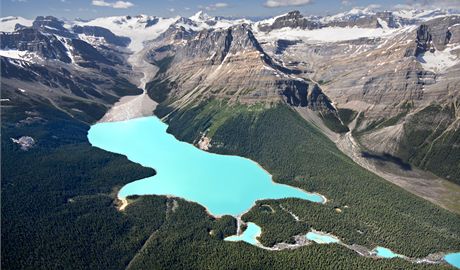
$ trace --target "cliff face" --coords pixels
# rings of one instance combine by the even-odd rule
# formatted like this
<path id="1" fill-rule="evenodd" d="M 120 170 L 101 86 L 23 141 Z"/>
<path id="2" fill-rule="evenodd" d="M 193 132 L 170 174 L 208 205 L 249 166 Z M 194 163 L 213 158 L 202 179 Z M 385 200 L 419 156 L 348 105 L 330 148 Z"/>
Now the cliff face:
<path id="1" fill-rule="evenodd" d="M 381 153 L 389 153 L 422 168 L 427 169 L 452 180 L 460 179 L 458 163 L 459 149 L 459 117 L 458 110 L 460 90 L 460 16 L 447 16 L 389 32 L 376 37 L 330 42 L 297 39 L 281 49 L 279 42 L 266 39 L 266 35 L 260 34 L 265 51 L 292 68 L 302 70 L 302 77 L 318 82 L 325 93 L 334 103 L 338 109 L 349 109 L 355 111 L 358 116 L 353 132 L 365 149 Z M 444 162 L 449 164 L 440 169 L 435 166 Z"/>
<path id="2" fill-rule="evenodd" d="M 286 27 L 292 28 L 311 29 L 316 29 L 321 27 L 321 24 L 318 22 L 312 21 L 302 16 L 299 11 L 293 11 L 281 16 L 277 17 L 272 24 L 267 23 L 258 25 L 258 29 L 262 31 L 269 31 Z"/>
<path id="3" fill-rule="evenodd" d="M 0 34 L 1 39 L 0 44 L 1 49 L 16 49 L 20 51 L 36 52 L 41 56 L 48 59 L 55 59 L 59 60 L 63 62 L 70 63 L 71 61 L 67 53 L 67 50 L 63 44 L 59 41 L 57 37 L 53 36 L 47 36 L 43 34 L 38 30 L 31 28 L 25 28 L 12 33 L 4 33 Z"/>
<path id="4" fill-rule="evenodd" d="M 293 106 L 309 107 L 314 110 L 328 111 L 333 109 L 329 100 L 316 83 L 297 77 L 299 70 L 287 68 L 267 54 L 263 49 L 254 35 L 250 26 L 243 24 L 224 29 L 210 29 L 197 32 L 192 32 L 174 26 L 161 37 L 150 44 L 150 61 L 160 64 L 168 59 L 169 63 L 166 68 L 157 75 L 156 83 L 169 81 L 174 83 L 170 85 L 168 100 L 176 106 L 183 106 L 188 103 L 208 98 L 219 98 L 242 103 L 265 103 L 278 102 L 283 99 Z"/>
<path id="5" fill-rule="evenodd" d="M 109 30 L 102 27 L 94 26 L 82 26 L 76 25 L 72 27 L 73 32 L 77 34 L 84 34 L 90 36 L 104 38 L 107 43 L 118 46 L 125 47 L 129 45 L 130 41 L 131 40 L 127 37 L 121 37 L 114 34 Z"/>
<path id="6" fill-rule="evenodd" d="M 300 29 L 306 29 L 310 30 L 331 27 L 349 27 L 372 28 L 397 28 L 410 23 L 411 22 L 402 18 L 397 18 L 392 12 L 383 12 L 355 14 L 343 14 L 343 16 L 335 16 L 323 18 L 311 17 L 303 17 L 299 11 L 293 11 L 283 15 L 279 16 L 271 20 L 263 21 L 257 24 L 257 28 L 259 31 L 268 32 L 273 30 L 285 28 Z"/>

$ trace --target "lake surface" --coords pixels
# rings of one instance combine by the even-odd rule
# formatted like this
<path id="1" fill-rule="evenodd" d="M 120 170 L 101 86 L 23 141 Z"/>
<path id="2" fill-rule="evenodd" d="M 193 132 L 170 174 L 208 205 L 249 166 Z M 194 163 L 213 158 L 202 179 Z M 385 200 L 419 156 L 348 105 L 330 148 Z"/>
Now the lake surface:
<path id="1" fill-rule="evenodd" d="M 88 133 L 89 142 L 94 146 L 108 151 L 125 155 L 132 161 L 139 163 L 144 166 L 153 168 L 158 172 L 155 176 L 139 180 L 126 185 L 119 191 L 118 198 L 124 198 L 130 195 L 170 195 L 198 203 L 206 207 L 211 214 L 217 216 L 228 214 L 235 216 L 242 214 L 251 208 L 256 200 L 265 199 L 298 198 L 320 203 L 324 203 L 324 198 L 318 194 L 309 193 L 293 187 L 273 182 L 270 175 L 256 163 L 246 158 L 214 154 L 203 151 L 188 143 L 178 141 L 175 137 L 167 133 L 167 125 L 156 117 L 152 116 L 119 122 L 99 123 L 91 127 Z"/>
<path id="2" fill-rule="evenodd" d="M 444 258 L 449 264 L 459 269 L 460 269 L 460 252 L 456 253 L 453 253 L 445 255 Z"/>
<path id="3" fill-rule="evenodd" d="M 339 243 L 340 241 L 338 238 L 332 235 L 316 232 L 309 232 L 306 234 L 306 238 L 319 244 L 324 244 Z"/>
<path id="4" fill-rule="evenodd" d="M 239 241 L 243 241 L 253 245 L 259 245 L 259 243 L 257 239 L 257 237 L 261 235 L 261 228 L 257 225 L 255 223 L 249 222 L 248 221 L 246 230 L 240 235 L 235 235 L 227 237 L 223 240 L 228 241 L 232 241 L 234 242 Z"/>
<path id="5" fill-rule="evenodd" d="M 377 247 L 373 250 L 375 251 L 377 256 L 385 258 L 390 258 L 401 257 L 401 255 L 395 253 L 389 249 L 387 248 L 381 247 Z"/>

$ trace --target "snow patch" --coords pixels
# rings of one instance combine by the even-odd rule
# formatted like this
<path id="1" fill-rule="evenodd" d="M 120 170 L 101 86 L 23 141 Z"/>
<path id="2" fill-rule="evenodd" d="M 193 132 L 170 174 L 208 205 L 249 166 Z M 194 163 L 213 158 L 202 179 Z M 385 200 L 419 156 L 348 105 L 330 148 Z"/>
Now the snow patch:
<path id="1" fill-rule="evenodd" d="M 110 31 L 119 36 L 129 37 L 131 41 L 128 48 L 134 51 L 138 51 L 142 50 L 144 41 L 155 39 L 162 33 L 166 31 L 169 27 L 171 25 L 178 20 L 178 17 L 172 18 L 157 18 L 158 22 L 155 24 L 147 27 L 148 20 L 154 19 L 156 18 L 148 16 L 142 15 L 141 16 L 131 17 L 118 17 L 120 16 L 99 18 L 86 22 L 74 22 L 77 24 L 83 26 L 87 25 L 90 26 L 97 26 L 109 29 Z"/>
<path id="2" fill-rule="evenodd" d="M 190 17 L 189 18 L 190 20 L 195 21 L 203 21 L 210 20 L 213 18 L 211 17 L 207 14 L 202 11 L 199 11 Z"/>
<path id="3" fill-rule="evenodd" d="M 264 41 L 275 41 L 279 39 L 311 41 L 330 42 L 334 42 L 352 40 L 363 38 L 388 37 L 400 30 L 395 29 L 371 28 L 347 27 L 332 27 L 310 30 L 298 28 L 294 29 L 286 27 L 284 28 L 274 30 L 268 33 L 260 32 L 256 32 L 257 38 Z"/>
<path id="4" fill-rule="evenodd" d="M 181 22 L 176 24 L 177 27 L 182 27 L 188 30 L 197 31 L 201 31 L 207 29 L 226 29 L 233 26 L 242 24 L 246 23 L 247 24 L 253 23 L 249 20 L 245 19 L 238 19 L 234 20 L 215 17 L 212 17 L 206 14 L 201 11 L 188 18 L 195 24 L 193 25 Z"/>
<path id="5" fill-rule="evenodd" d="M 444 71 L 449 68 L 460 63 L 460 60 L 458 56 L 451 54 L 451 50 L 460 49 L 460 45 L 455 47 L 447 48 L 443 51 L 435 50 L 432 54 L 431 52 L 427 52 L 417 57 L 417 61 L 422 65 L 423 69 L 435 72 L 440 72 Z"/>
<path id="6" fill-rule="evenodd" d="M 255 24 L 256 26 L 265 25 L 272 25 L 276 20 L 277 19 L 281 17 L 287 16 L 289 14 L 287 13 L 280 15 L 267 19 L 259 21 Z"/>
<path id="7" fill-rule="evenodd" d="M 21 150 L 27 151 L 35 145 L 35 140 L 31 137 L 27 136 L 23 136 L 18 139 L 12 138 L 10 139 L 14 142 L 13 143 L 19 144 L 21 146 Z"/>
<path id="8" fill-rule="evenodd" d="M 443 17 L 447 15 L 459 15 L 460 13 L 458 11 L 451 9 L 453 10 L 433 9 L 424 10 L 416 9 L 401 9 L 403 10 L 399 10 L 393 11 L 393 15 L 406 19 L 411 19 L 423 21 L 427 21 L 433 19 Z"/>
<path id="9" fill-rule="evenodd" d="M 13 49 L 9 50 L 0 50 L 0 56 L 6 57 L 14 59 L 22 60 L 30 62 L 34 62 L 34 60 L 39 59 L 41 59 L 39 55 L 36 54 L 38 53 L 27 51 L 21 51 Z"/>
<path id="10" fill-rule="evenodd" d="M 69 44 L 71 41 L 66 39 L 62 39 L 61 42 L 65 47 L 67 52 L 67 54 L 71 60 L 71 63 L 75 63 L 75 61 L 74 57 L 72 53 L 73 49 L 71 45 Z"/>
<path id="11" fill-rule="evenodd" d="M 388 23 L 380 18 L 377 18 L 377 20 L 380 26 L 384 29 L 389 29 L 388 24 Z"/>
<path id="12" fill-rule="evenodd" d="M 78 38 L 94 46 L 98 46 L 106 44 L 108 42 L 106 42 L 104 37 L 97 37 L 84 34 L 78 34 Z"/>
<path id="13" fill-rule="evenodd" d="M 16 24 L 20 24 L 28 27 L 32 26 L 33 20 L 31 20 L 21 17 L 10 16 L 6 17 L 0 18 L 0 31 L 5 32 L 14 32 Z"/>
<path id="14" fill-rule="evenodd" d="M 350 11 L 346 12 L 339 13 L 331 16 L 326 16 L 318 20 L 322 23 L 327 23 L 339 21 L 347 21 L 351 19 L 352 18 L 363 17 L 373 15 L 376 13 L 371 9 L 373 8 L 359 8 L 355 7 L 357 8 L 352 8 Z"/>

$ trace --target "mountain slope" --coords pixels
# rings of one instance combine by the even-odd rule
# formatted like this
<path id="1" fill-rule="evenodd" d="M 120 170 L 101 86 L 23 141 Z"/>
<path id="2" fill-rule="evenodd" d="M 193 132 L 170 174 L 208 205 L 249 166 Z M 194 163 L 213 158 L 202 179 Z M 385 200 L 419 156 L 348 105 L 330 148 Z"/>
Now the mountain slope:
<path id="1" fill-rule="evenodd" d="M 159 67 L 159 71 L 154 80 L 146 85 L 150 97 L 156 101 L 175 109 L 179 109 L 196 104 L 201 101 L 214 99 L 227 100 L 235 104 L 264 104 L 268 106 L 282 102 L 286 102 L 296 107 L 305 107 L 317 112 L 326 119 L 335 130 L 340 131 L 346 129 L 340 124 L 337 113 L 330 100 L 316 83 L 299 77 L 300 70 L 291 69 L 267 54 L 262 47 L 252 31 L 251 26 L 244 24 L 236 24 L 226 29 L 216 28 L 205 29 L 198 32 L 185 27 L 181 22 L 173 25 L 159 37 L 149 43 L 147 48 L 149 61 Z"/>
<path id="2" fill-rule="evenodd" d="M 125 47 L 130 40 L 116 36 L 106 29 L 98 32 L 93 29 L 85 34 L 86 38 L 93 37 L 92 41 L 99 39 L 99 42 L 91 44 L 79 38 L 80 34 L 64 27 L 64 22 L 52 17 L 37 17 L 30 28 L 26 27 L 13 32 L 1 32 L 0 50 L 2 70 L 2 98 L 7 99 L 4 104 L 14 108 L 26 100 L 41 103 L 48 103 L 72 117 L 82 118 L 88 122 L 92 122 L 102 117 L 108 108 L 108 104 L 112 104 L 122 96 L 139 94 L 143 92 L 128 81 L 130 69 L 126 62 L 128 52 Z"/>
<path id="3" fill-rule="evenodd" d="M 435 211 L 432 205 L 389 183 L 360 167 L 338 150 L 334 144 L 310 123 L 301 118 L 295 109 L 302 108 L 327 121 L 327 113 L 338 115 L 337 104 L 333 104 L 320 88 L 321 83 L 309 78 L 313 73 L 294 58 L 305 54 L 295 54 L 291 50 L 317 49 L 321 46 L 326 50 L 338 43 L 318 43 L 310 49 L 311 43 L 300 42 L 288 47 L 284 54 L 277 56 L 274 44 L 259 42 L 251 27 L 246 25 L 237 25 L 227 29 L 206 29 L 198 32 L 179 26 L 172 25 L 165 33 L 148 44 L 149 60 L 159 67 L 159 73 L 147 87 L 150 96 L 159 103 L 154 113 L 168 123 L 168 130 L 179 139 L 195 144 L 209 151 L 224 154 L 235 154 L 255 160 L 273 174 L 275 181 L 318 192 L 331 199 L 331 206 L 318 208 L 295 201 L 270 203 L 296 210 L 295 215 L 302 212 L 305 222 L 321 230 L 338 232 L 345 242 L 368 246 L 384 245 L 410 256 L 420 256 L 419 250 L 424 246 L 428 252 L 434 241 L 420 242 L 418 234 L 397 236 L 394 224 L 408 228 L 419 228 L 435 238 L 441 236 L 436 232 L 441 224 L 426 220 L 427 213 L 458 217 L 443 210 Z M 242 217 L 246 221 L 257 220 L 267 233 L 260 238 L 263 243 L 270 246 L 280 242 L 291 242 L 294 233 L 303 233 L 295 229 L 295 221 L 283 223 L 277 221 L 277 217 L 269 217 L 260 209 L 253 209 L 251 213 Z M 357 48 L 368 42 L 375 48 L 380 46 L 367 40 L 345 40 L 345 46 L 351 43 Z M 401 37 L 414 30 L 416 27 L 396 30 L 388 39 Z M 412 243 L 417 243 L 412 247 L 398 242 L 394 237 L 403 237 Z M 381 92 L 382 97 L 369 96 L 369 103 L 374 98 L 381 101 L 391 93 Z M 341 216 L 334 208 L 347 209 L 348 213 Z M 295 103 L 289 93 L 296 93 L 300 101 Z M 276 74 L 263 72 L 267 65 Z M 284 237 L 272 231 L 288 231 Z M 310 87 L 296 86 L 296 82 L 303 82 Z M 407 94 L 395 90 L 395 95 Z M 411 207 L 415 205 L 420 205 L 419 210 Z M 276 82 L 286 82 L 281 86 Z M 306 92 L 298 91 L 306 88 Z"/>
<path id="4" fill-rule="evenodd" d="M 256 35 L 267 53 L 294 68 L 302 70 L 305 78 L 318 82 L 323 90 L 339 109 L 353 110 L 355 116 L 360 114 L 354 133 L 365 148 L 380 154 L 391 154 L 422 168 L 430 170 L 441 176 L 458 183 L 460 169 L 457 161 L 458 151 L 456 137 L 458 132 L 456 110 L 459 93 L 458 89 L 459 49 L 459 15 L 444 15 L 439 18 L 415 20 L 411 24 L 393 29 L 347 28 L 324 27 L 313 30 L 303 30 L 284 28 L 268 32 L 260 31 Z M 445 114 L 442 125 L 418 126 L 411 119 L 411 115 L 430 107 L 453 108 L 451 114 Z M 434 143 L 450 142 L 438 147 L 444 150 L 431 152 L 429 145 L 445 130 L 450 134 L 449 139 L 437 140 Z M 424 133 L 416 145 L 408 144 L 415 131 L 425 129 Z M 442 155 L 449 165 L 436 168 Z"/>
<path id="5" fill-rule="evenodd" d="M 147 16 L 99 18 L 89 22 L 76 21 L 67 25 L 53 17 L 40 17 L 28 28 L 20 27 L 14 32 L 1 34 L 2 87 L 2 166 L 2 232 L 5 246 L 2 250 L 2 267 L 10 269 L 33 268 L 85 269 L 252 268 L 281 269 L 444 269 L 443 253 L 460 250 L 459 215 L 436 206 L 386 181 L 358 165 L 340 151 L 330 139 L 356 136 L 364 146 L 379 152 L 378 147 L 389 149 L 409 160 L 414 156 L 431 168 L 443 171 L 454 168 L 450 162 L 443 167 L 435 165 L 449 153 L 454 161 L 458 127 L 457 64 L 448 61 L 435 66 L 430 60 L 444 53 L 451 60 L 458 42 L 456 18 L 428 21 L 425 28 L 417 22 L 394 26 L 371 12 L 355 29 L 340 25 L 324 25 L 321 18 L 305 18 L 295 11 L 277 21 L 283 27 L 265 31 L 249 21 L 208 17 L 203 12 L 189 18 L 165 19 Z M 121 186 L 156 172 L 135 166 L 120 156 L 89 147 L 86 138 L 88 125 L 101 119 L 120 97 L 142 93 L 143 88 L 158 104 L 154 113 L 169 124 L 168 131 L 178 138 L 215 153 L 237 155 L 254 160 L 272 174 L 275 181 L 324 194 L 329 200 L 323 206 L 300 200 L 272 200 L 259 202 L 240 219 L 259 223 L 264 232 L 259 239 L 266 246 L 293 242 L 295 237 L 312 229 L 331 232 L 353 248 L 385 246 L 414 260 L 434 261 L 435 265 L 414 263 L 398 258 L 392 260 L 368 258 L 339 245 L 307 245 L 294 250 L 270 251 L 241 243 L 224 242 L 223 237 L 236 233 L 237 221 L 232 217 L 212 218 L 202 206 L 178 198 L 153 196 L 132 196 L 123 211 L 118 210 L 117 191 Z M 306 21 L 320 22 L 320 28 L 292 30 Z M 432 132 L 432 122 L 439 126 Z M 278 36 L 282 32 L 296 35 Z M 412 146 L 420 141 L 420 149 Z"/>

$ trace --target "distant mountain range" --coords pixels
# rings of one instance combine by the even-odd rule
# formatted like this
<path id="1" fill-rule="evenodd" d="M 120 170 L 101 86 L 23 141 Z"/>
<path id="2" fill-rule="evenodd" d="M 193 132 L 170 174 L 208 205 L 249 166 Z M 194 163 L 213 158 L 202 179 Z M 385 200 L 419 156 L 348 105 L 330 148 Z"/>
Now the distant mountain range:
<path id="1" fill-rule="evenodd" d="M 121 84 L 135 83 L 129 58 L 132 52 L 143 52 L 142 58 L 159 67 L 159 71 L 146 86 L 150 96 L 158 102 L 178 110 L 211 98 L 228 100 L 232 103 L 272 103 L 285 102 L 291 106 L 316 112 L 314 117 L 323 131 L 333 139 L 350 130 L 363 148 L 376 153 L 392 155 L 458 183 L 460 179 L 458 159 L 460 153 L 459 146 L 460 32 L 460 16 L 453 10 L 423 10 L 373 11 L 369 9 L 353 9 L 347 12 L 329 16 L 304 16 L 297 11 L 254 22 L 247 19 L 232 19 L 209 16 L 201 11 L 190 17 L 163 18 L 145 15 L 98 18 L 90 21 L 76 20 L 60 20 L 51 16 L 39 17 L 32 21 L 19 17 L 0 18 L 1 40 L 0 44 L 1 52 L 3 97 L 13 102 L 17 98 L 33 99 L 37 97 L 45 97 L 69 115 L 88 113 L 72 105 L 75 100 L 106 108 L 121 95 L 112 87 Z M 97 117 L 87 115 L 88 122 L 95 121 Z M 19 88 L 28 91 L 26 96 Z"/>

